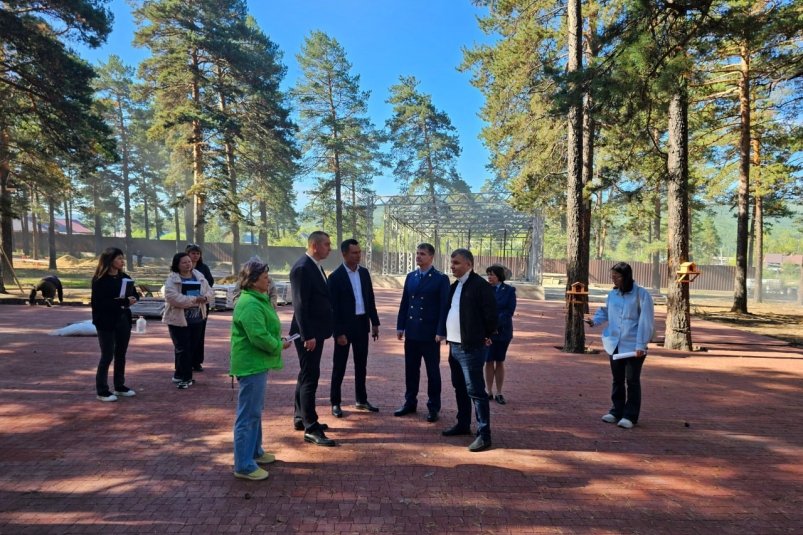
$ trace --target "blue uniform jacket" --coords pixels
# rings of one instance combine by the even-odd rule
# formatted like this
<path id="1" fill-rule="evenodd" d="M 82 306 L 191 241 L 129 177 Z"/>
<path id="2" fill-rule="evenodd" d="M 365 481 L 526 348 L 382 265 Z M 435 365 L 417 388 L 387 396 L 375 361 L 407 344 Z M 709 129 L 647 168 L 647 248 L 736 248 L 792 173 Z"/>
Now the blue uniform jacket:
<path id="1" fill-rule="evenodd" d="M 513 325 L 512 318 L 515 311 L 517 302 L 516 297 L 516 288 L 501 282 L 495 290 L 495 295 L 497 304 L 498 320 L 497 332 L 491 338 L 496 341 L 510 341 L 513 337 Z"/>
<path id="2" fill-rule="evenodd" d="M 418 270 L 409 273 L 406 278 L 397 320 L 397 331 L 404 331 L 406 339 L 417 341 L 434 341 L 436 336 L 446 336 L 446 317 L 448 310 L 449 289 L 450 289 L 448 277 L 433 267 L 418 281 Z"/>

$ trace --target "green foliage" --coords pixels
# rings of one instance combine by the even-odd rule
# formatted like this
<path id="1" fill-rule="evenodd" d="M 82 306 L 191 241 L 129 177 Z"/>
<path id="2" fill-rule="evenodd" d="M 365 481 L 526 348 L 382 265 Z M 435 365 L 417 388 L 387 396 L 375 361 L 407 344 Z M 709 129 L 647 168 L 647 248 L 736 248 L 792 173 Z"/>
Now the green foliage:
<path id="1" fill-rule="evenodd" d="M 348 205 L 352 217 L 372 194 L 371 184 L 383 162 L 379 147 L 382 137 L 368 118 L 367 104 L 370 93 L 360 89 L 360 76 L 352 73 L 352 65 L 348 60 L 344 49 L 337 40 L 320 31 L 314 31 L 305 39 L 301 52 L 296 56 L 303 74 L 293 90 L 299 113 L 300 132 L 307 168 L 317 181 L 315 187 L 309 191 L 310 202 L 307 208 L 326 228 L 337 227 L 336 241 L 342 240 L 344 235 L 345 209 Z M 365 227 L 365 219 L 363 215 L 358 225 L 356 216 L 351 219 L 351 234 L 358 235 L 359 229 Z"/>
<path id="2" fill-rule="evenodd" d="M 420 92 L 418 88 L 419 83 L 413 76 L 401 77 L 398 84 L 391 86 L 387 102 L 393 105 L 393 114 L 386 124 L 392 146 L 393 173 L 404 194 L 426 194 L 432 196 L 438 193 L 469 192 L 468 186 L 459 176 L 455 167 L 460 151 L 458 135 L 447 114 L 434 108 L 431 96 Z"/>

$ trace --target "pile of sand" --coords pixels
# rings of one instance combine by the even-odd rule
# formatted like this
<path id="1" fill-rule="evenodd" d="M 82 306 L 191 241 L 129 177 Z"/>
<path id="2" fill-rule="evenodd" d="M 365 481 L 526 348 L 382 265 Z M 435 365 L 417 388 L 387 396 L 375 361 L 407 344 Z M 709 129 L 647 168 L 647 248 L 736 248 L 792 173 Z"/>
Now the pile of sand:
<path id="1" fill-rule="evenodd" d="M 57 258 L 57 265 L 67 267 L 74 267 L 80 265 L 82 261 L 68 254 L 67 254 Z"/>

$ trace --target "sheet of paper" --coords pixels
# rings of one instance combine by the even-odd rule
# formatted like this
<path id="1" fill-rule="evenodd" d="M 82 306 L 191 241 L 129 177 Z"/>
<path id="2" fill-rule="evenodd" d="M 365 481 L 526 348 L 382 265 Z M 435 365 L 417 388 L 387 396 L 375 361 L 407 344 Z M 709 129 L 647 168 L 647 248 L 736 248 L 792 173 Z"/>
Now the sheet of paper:
<path id="1" fill-rule="evenodd" d="M 612 356 L 612 360 L 617 360 L 621 359 L 634 357 L 636 356 L 636 352 L 627 352 L 625 353 L 618 353 Z"/>

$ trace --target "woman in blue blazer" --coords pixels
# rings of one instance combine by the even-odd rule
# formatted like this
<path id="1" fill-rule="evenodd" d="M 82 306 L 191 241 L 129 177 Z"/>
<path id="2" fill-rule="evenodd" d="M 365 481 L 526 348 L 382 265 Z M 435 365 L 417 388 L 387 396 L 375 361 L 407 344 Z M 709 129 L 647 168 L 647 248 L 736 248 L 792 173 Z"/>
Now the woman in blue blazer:
<path id="1" fill-rule="evenodd" d="M 489 283 L 493 286 L 497 303 L 498 315 L 498 330 L 491 338 L 492 343 L 488 348 L 486 355 L 485 378 L 489 399 L 494 399 L 501 405 L 507 404 L 502 392 L 505 373 L 504 363 L 509 345 L 513 337 L 513 328 L 512 319 L 516 306 L 516 294 L 515 287 L 505 284 L 506 275 L 504 267 L 497 265 L 488 266 L 486 271 Z M 496 396 L 493 395 L 493 386 L 495 380 L 496 386 Z"/>

